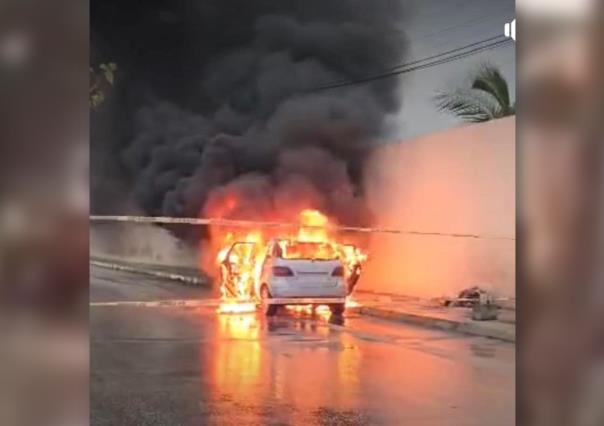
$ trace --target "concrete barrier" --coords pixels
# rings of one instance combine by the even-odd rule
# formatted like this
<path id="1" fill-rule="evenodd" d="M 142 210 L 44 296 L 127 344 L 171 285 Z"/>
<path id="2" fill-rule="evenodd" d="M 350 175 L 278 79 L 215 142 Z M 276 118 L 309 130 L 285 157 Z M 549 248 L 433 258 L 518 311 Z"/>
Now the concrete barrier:
<path id="1" fill-rule="evenodd" d="M 143 274 L 149 276 L 177 281 L 186 285 L 199 286 L 210 286 L 209 281 L 201 278 L 174 273 L 161 271 L 140 267 L 96 260 L 91 260 L 89 264 L 109 269 Z"/>

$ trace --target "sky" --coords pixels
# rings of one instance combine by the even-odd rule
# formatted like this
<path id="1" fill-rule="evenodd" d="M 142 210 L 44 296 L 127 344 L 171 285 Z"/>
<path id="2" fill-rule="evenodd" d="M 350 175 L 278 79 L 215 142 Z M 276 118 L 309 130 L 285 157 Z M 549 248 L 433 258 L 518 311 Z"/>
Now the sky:
<path id="1" fill-rule="evenodd" d="M 400 24 L 408 37 L 410 51 L 406 62 L 427 57 L 495 36 L 503 34 L 505 23 L 515 19 L 515 2 L 511 0 L 412 0 L 407 2 L 410 12 L 408 21 Z M 463 124 L 460 120 L 437 111 L 432 98 L 437 91 L 451 89 L 468 83 L 470 73 L 484 62 L 488 62 L 499 67 L 509 84 L 512 99 L 515 99 L 515 44 L 511 43 L 501 47 L 449 63 L 410 73 L 404 75 L 400 90 L 403 101 L 403 105 L 399 113 L 389 119 L 389 123 L 397 141 L 409 139 Z"/>

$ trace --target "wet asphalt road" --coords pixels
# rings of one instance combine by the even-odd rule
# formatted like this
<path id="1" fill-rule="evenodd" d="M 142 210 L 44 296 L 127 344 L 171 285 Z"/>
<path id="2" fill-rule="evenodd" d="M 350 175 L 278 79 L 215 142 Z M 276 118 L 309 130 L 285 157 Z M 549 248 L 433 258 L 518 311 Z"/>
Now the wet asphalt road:
<path id="1" fill-rule="evenodd" d="M 211 299 L 215 292 L 133 274 L 91 267 L 91 425 L 98 425 L 482 425 L 514 425 L 515 380 L 514 345 L 497 341 L 412 327 L 350 314 L 341 322 L 305 314 L 287 313 L 268 320 L 258 314 L 218 315 L 211 306 L 193 307 L 97 306 L 97 302 L 173 299 Z"/>

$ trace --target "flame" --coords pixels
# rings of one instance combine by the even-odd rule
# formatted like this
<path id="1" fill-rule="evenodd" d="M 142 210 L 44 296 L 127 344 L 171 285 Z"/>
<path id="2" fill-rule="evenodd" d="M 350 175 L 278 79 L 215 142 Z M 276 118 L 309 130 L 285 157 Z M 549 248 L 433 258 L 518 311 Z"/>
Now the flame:
<path id="1" fill-rule="evenodd" d="M 218 309 L 218 313 L 228 314 L 232 314 L 251 313 L 256 311 L 256 303 L 246 302 L 228 301 L 222 301 Z"/>
<path id="2" fill-rule="evenodd" d="M 346 300 L 346 308 L 348 309 L 353 308 L 357 308 L 361 306 L 361 304 L 355 299 L 352 296 L 348 296 Z"/>
<path id="3" fill-rule="evenodd" d="M 296 313 L 302 313 L 308 315 L 313 315 L 313 305 L 292 305 L 285 308 L 290 311 Z M 314 313 L 320 317 L 326 319 L 331 316 L 331 311 L 327 305 L 319 305 L 314 308 Z"/>
<path id="4" fill-rule="evenodd" d="M 221 283 L 221 304 L 217 312 L 224 313 L 239 313 L 253 311 L 257 301 L 254 293 L 254 289 L 260 278 L 264 258 L 270 239 L 278 239 L 283 258 L 342 259 L 344 266 L 344 276 L 347 280 L 355 274 L 360 274 L 360 266 L 367 258 L 367 254 L 354 245 L 344 243 L 333 231 L 332 223 L 326 215 L 315 209 L 302 209 L 297 216 L 298 225 L 288 229 L 268 229 L 260 227 L 251 231 L 212 229 L 212 238 L 216 251 L 214 259 L 214 267 L 220 271 Z M 306 307 L 297 307 L 296 311 L 303 311 Z M 319 309 L 318 311 L 324 313 L 325 309 Z"/>

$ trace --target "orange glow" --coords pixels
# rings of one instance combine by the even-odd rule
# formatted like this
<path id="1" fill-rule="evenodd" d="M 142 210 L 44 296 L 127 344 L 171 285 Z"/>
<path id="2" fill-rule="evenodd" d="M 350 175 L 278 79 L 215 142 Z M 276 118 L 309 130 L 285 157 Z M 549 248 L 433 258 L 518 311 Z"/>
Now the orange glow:
<path id="1" fill-rule="evenodd" d="M 313 305 L 292 305 L 286 307 L 289 311 L 297 313 L 301 313 L 309 315 L 312 315 L 313 311 Z M 331 311 L 327 305 L 320 305 L 315 308 L 314 312 L 320 317 L 324 319 L 328 319 L 331 315 Z"/>
<path id="2" fill-rule="evenodd" d="M 235 314 L 248 313 L 255 312 L 256 308 L 256 304 L 249 302 L 239 302 L 235 301 L 231 302 L 227 301 L 222 301 L 217 311 L 220 313 L 231 314 Z"/>
<path id="3" fill-rule="evenodd" d="M 252 230 L 234 229 L 227 230 L 217 227 L 211 228 L 211 248 L 215 251 L 213 267 L 220 272 L 220 286 L 222 302 L 217 312 L 224 313 L 239 313 L 252 311 L 257 301 L 254 290 L 262 272 L 262 265 L 271 239 L 276 239 L 283 258 L 296 259 L 304 258 L 313 259 L 341 259 L 344 264 L 344 278 L 348 280 L 354 274 L 359 274 L 361 264 L 367 259 L 367 255 L 355 245 L 349 244 L 332 230 L 335 222 L 319 211 L 312 209 L 303 209 L 297 215 L 296 225 L 289 228 L 269 229 L 261 227 Z M 329 313 L 328 307 L 316 310 L 322 314 Z M 228 203 L 237 203 L 232 199 L 228 199 Z M 232 205 L 224 207 L 228 210 Z"/>
<path id="4" fill-rule="evenodd" d="M 216 324 L 218 335 L 222 337 L 216 340 L 216 344 L 211 348 L 215 356 L 203 359 L 203 368 L 213 375 L 212 381 L 222 393 L 235 396 L 247 401 L 254 401 L 258 396 L 258 387 L 263 376 L 263 354 L 259 337 L 260 328 L 255 315 L 219 315 Z M 212 366 L 205 365 L 209 358 Z"/>
<path id="5" fill-rule="evenodd" d="M 361 304 L 351 296 L 349 296 L 346 300 L 346 308 L 356 308 L 361 306 Z"/>

